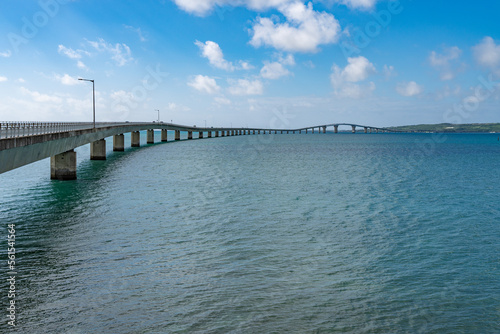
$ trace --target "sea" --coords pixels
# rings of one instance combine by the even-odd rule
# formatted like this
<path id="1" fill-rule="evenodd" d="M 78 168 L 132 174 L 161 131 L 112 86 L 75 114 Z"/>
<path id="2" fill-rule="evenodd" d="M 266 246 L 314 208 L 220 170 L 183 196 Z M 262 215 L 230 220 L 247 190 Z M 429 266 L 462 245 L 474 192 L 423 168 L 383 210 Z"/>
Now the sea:
<path id="1" fill-rule="evenodd" d="M 76 181 L 50 180 L 50 160 L 46 159 L 0 175 L 0 320 L 0 333 L 454 333 L 500 333 L 500 134 L 375 134 L 351 133 L 251 135 L 160 143 L 160 132 L 156 132 L 156 144 L 146 145 L 146 133 L 142 133 L 142 148 L 130 148 L 130 134 L 126 134 L 126 152 L 112 152 L 112 138 L 107 139 L 107 161 L 91 161 L 89 145 L 77 148 L 78 168 Z M 15 301 L 15 327 L 9 318 L 11 301 Z M 13 268 L 7 263 L 11 246 L 15 248 Z M 7 238 L 14 232 L 15 244 L 9 244 Z"/>

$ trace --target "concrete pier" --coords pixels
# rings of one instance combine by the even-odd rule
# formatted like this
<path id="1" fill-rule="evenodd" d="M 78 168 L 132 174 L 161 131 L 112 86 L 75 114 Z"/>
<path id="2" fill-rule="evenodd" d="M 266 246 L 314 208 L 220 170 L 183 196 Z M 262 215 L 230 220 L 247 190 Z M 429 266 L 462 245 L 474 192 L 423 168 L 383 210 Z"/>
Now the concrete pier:
<path id="1" fill-rule="evenodd" d="M 106 143 L 105 139 L 101 139 L 99 140 L 91 143 L 90 146 L 90 159 L 93 160 L 106 160 Z"/>
<path id="2" fill-rule="evenodd" d="M 326 131 L 326 126 L 323 126 L 323 132 L 325 135 Z"/>
<path id="3" fill-rule="evenodd" d="M 260 134 L 260 130 L 258 130 L 258 134 Z"/>
<path id="4" fill-rule="evenodd" d="M 219 137 L 219 131 L 215 131 L 215 137 Z"/>
<path id="5" fill-rule="evenodd" d="M 131 134 L 131 146 L 134 147 L 140 147 L 140 132 L 138 131 L 133 131 Z"/>
<path id="6" fill-rule="evenodd" d="M 113 135 L 113 151 L 124 151 L 124 136 L 123 134 Z"/>
<path id="7" fill-rule="evenodd" d="M 364 133 L 368 133 L 368 128 L 366 127 L 364 127 Z"/>
<path id="8" fill-rule="evenodd" d="M 208 131 L 208 136 L 207 134 L 208 138 L 212 138 L 212 132 L 210 131 Z"/>
<path id="9" fill-rule="evenodd" d="M 175 130 L 175 140 L 178 141 L 180 140 L 180 130 Z"/>
<path id="10" fill-rule="evenodd" d="M 338 125 L 334 125 L 334 133 L 338 133 Z"/>
<path id="11" fill-rule="evenodd" d="M 308 134 L 308 129 L 305 130 L 306 134 Z"/>
<path id="12" fill-rule="evenodd" d="M 188 138 L 186 139 L 190 140 L 193 139 L 192 135 L 192 131 L 188 131 Z"/>
<path id="13" fill-rule="evenodd" d="M 352 126 L 352 133 L 356 133 L 356 126 L 352 125 L 351 128 Z"/>
<path id="14" fill-rule="evenodd" d="M 51 179 L 60 180 L 74 180 L 77 178 L 76 171 L 76 163 L 77 165 L 76 152 L 73 150 L 71 150 L 66 152 L 55 155 L 50 158 L 51 174 Z"/>
<path id="15" fill-rule="evenodd" d="M 204 136 L 202 131 L 199 131 L 199 138 L 198 136 L 199 139 L 203 139 Z"/>
<path id="16" fill-rule="evenodd" d="M 152 129 L 148 129 L 147 132 L 147 144 L 154 144 L 154 130 Z"/>
<path id="17" fill-rule="evenodd" d="M 168 140 L 168 130 L 166 129 L 162 129 L 161 132 L 161 141 L 163 142 L 167 142 Z"/>
<path id="18" fill-rule="evenodd" d="M 315 133 L 314 130 L 314 128 L 311 128 L 313 135 Z"/>

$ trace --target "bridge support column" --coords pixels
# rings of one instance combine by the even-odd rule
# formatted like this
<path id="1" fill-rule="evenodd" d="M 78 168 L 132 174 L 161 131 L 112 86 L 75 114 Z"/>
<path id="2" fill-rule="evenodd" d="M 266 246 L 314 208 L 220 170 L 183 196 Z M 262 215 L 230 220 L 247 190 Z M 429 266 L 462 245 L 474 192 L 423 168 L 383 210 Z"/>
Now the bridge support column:
<path id="1" fill-rule="evenodd" d="M 235 130 L 231 130 L 231 136 L 234 136 L 235 134 Z"/>
<path id="2" fill-rule="evenodd" d="M 114 135 L 113 138 L 113 151 L 124 151 L 124 135 L 122 134 L 118 134 L 120 135 Z"/>
<path id="3" fill-rule="evenodd" d="M 135 131 L 131 133 L 131 146 L 134 147 L 140 147 L 140 133 L 139 131 Z"/>
<path id="4" fill-rule="evenodd" d="M 334 125 L 334 133 L 338 133 L 338 125 Z"/>
<path id="5" fill-rule="evenodd" d="M 91 143 L 90 146 L 90 159 L 93 160 L 106 160 L 106 143 L 105 139 L 101 139 L 99 140 Z"/>
<path id="6" fill-rule="evenodd" d="M 301 130 L 299 130 L 299 134 L 301 134 Z"/>
<path id="7" fill-rule="evenodd" d="M 356 126 L 352 125 L 352 133 L 356 133 Z"/>
<path id="8" fill-rule="evenodd" d="M 192 131 L 188 131 L 188 138 L 186 139 L 191 140 L 192 138 Z"/>
<path id="9" fill-rule="evenodd" d="M 305 129 L 306 134 L 308 134 L 308 129 Z"/>
<path id="10" fill-rule="evenodd" d="M 180 130 L 175 130 L 175 140 L 178 141 L 180 140 Z"/>
<path id="11" fill-rule="evenodd" d="M 147 144 L 154 144 L 154 129 L 148 129 L 147 132 Z"/>
<path id="12" fill-rule="evenodd" d="M 366 127 L 364 127 L 364 133 L 368 133 L 368 128 Z"/>
<path id="13" fill-rule="evenodd" d="M 323 132 L 325 135 L 326 131 L 326 126 L 323 126 Z"/>
<path id="14" fill-rule="evenodd" d="M 208 136 L 207 134 L 208 138 L 212 138 L 212 131 L 208 131 Z"/>
<path id="15" fill-rule="evenodd" d="M 167 136 L 168 130 L 166 129 L 162 129 L 161 132 L 161 141 L 163 142 L 167 142 L 168 140 L 168 134 Z"/>
<path id="16" fill-rule="evenodd" d="M 260 134 L 260 130 L 257 130 L 257 133 Z"/>
<path id="17" fill-rule="evenodd" d="M 215 137 L 219 137 L 219 131 L 215 131 Z"/>
<path id="18" fill-rule="evenodd" d="M 202 139 L 203 137 L 203 132 L 201 131 L 199 131 L 199 139 Z"/>
<path id="19" fill-rule="evenodd" d="M 74 180 L 77 178 L 76 171 L 76 162 L 77 164 L 76 156 L 76 152 L 73 150 L 71 150 L 51 157 L 50 163 L 51 169 L 51 179 L 60 180 Z"/>
<path id="20" fill-rule="evenodd" d="M 314 128 L 311 129 L 313 134 L 314 134 Z"/>

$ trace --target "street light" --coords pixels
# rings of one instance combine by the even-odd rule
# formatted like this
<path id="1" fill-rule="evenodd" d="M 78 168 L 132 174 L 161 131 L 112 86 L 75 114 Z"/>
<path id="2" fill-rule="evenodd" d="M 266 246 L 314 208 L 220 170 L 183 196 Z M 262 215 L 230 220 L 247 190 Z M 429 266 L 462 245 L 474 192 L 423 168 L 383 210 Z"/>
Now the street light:
<path id="1" fill-rule="evenodd" d="M 93 127 L 95 130 L 95 85 L 94 80 L 88 79 L 79 78 L 78 80 L 85 81 L 87 81 L 92 82 L 93 86 Z"/>
<path id="2" fill-rule="evenodd" d="M 159 109 L 156 109 L 154 110 L 158 112 L 158 123 L 160 123 L 160 113 Z"/>

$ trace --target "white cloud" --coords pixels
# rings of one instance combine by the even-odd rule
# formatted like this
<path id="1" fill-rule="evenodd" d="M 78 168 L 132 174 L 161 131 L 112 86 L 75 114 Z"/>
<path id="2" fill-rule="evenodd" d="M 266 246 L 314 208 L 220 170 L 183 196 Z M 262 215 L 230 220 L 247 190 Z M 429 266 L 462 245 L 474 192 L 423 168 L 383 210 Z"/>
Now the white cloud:
<path id="1" fill-rule="evenodd" d="M 458 60 L 462 52 L 457 46 L 445 49 L 443 54 L 439 54 L 434 51 L 432 51 L 429 57 L 429 62 L 434 68 L 440 72 L 440 78 L 444 81 L 453 79 L 456 75 L 453 66 L 454 61 Z"/>
<path id="2" fill-rule="evenodd" d="M 263 95 L 263 83 L 259 80 L 254 80 L 252 81 L 244 79 L 240 79 L 236 81 L 231 80 L 228 82 L 232 85 L 228 89 L 229 93 L 233 95 Z"/>
<path id="3" fill-rule="evenodd" d="M 275 23 L 272 19 L 259 17 L 253 27 L 253 35 L 250 44 L 255 47 L 270 46 L 280 50 L 292 52 L 318 52 L 318 45 L 335 43 L 337 41 L 340 29 L 339 23 L 331 13 L 313 11 L 312 2 L 307 5 L 297 1 L 282 4 L 278 9 L 286 18 L 288 22 L 282 23 Z"/>
<path id="4" fill-rule="evenodd" d="M 118 66 L 123 66 L 132 61 L 133 61 L 133 57 L 131 55 L 131 50 L 126 44 L 122 43 L 117 43 L 113 45 L 107 42 L 104 39 L 100 38 L 96 41 L 87 41 L 93 48 L 100 52 L 106 52 L 111 54 L 111 58 L 115 61 Z"/>
<path id="5" fill-rule="evenodd" d="M 194 43 L 199 47 L 202 52 L 203 57 L 207 58 L 209 60 L 210 64 L 217 68 L 222 69 L 228 71 L 232 71 L 235 69 L 232 63 L 225 60 L 223 54 L 222 50 L 218 44 L 212 41 L 207 41 L 204 43 L 197 41 Z"/>
<path id="6" fill-rule="evenodd" d="M 218 7 L 227 6 L 244 6 L 250 9 L 255 10 L 262 10 L 277 7 L 285 3 L 291 2 L 295 0 L 174 0 L 178 7 L 187 12 L 200 16 L 204 16 L 211 12 L 215 6 L 220 6 Z"/>
<path id="7" fill-rule="evenodd" d="M 8 81 L 8 78 L 4 76 L 0 76 L 0 82 L 3 82 Z"/>
<path id="8" fill-rule="evenodd" d="M 141 42 L 144 42 L 148 40 L 144 37 L 144 36 L 141 30 L 141 28 L 136 28 L 132 26 L 124 25 L 125 28 L 129 30 L 133 31 L 138 34 L 138 36 Z"/>
<path id="9" fill-rule="evenodd" d="M 360 85 L 355 83 L 366 80 L 370 75 L 376 72 L 374 65 L 366 58 L 362 56 L 358 57 L 352 57 L 348 58 L 348 65 L 343 69 L 334 64 L 332 68 L 332 73 L 330 77 L 331 83 L 337 95 L 346 97 L 355 98 L 360 97 L 374 90 L 376 85 L 372 82 L 368 85 Z"/>
<path id="10" fill-rule="evenodd" d="M 189 111 L 192 109 L 188 107 L 183 105 L 178 104 L 171 102 L 167 105 L 167 108 L 165 108 L 169 111 L 180 111 L 184 112 Z"/>
<path id="11" fill-rule="evenodd" d="M 500 62 L 500 45 L 496 45 L 495 41 L 489 36 L 483 39 L 479 44 L 473 47 L 473 51 L 476 62 L 480 65 L 488 68 L 497 72 L 499 72 Z"/>
<path id="12" fill-rule="evenodd" d="M 82 83 L 78 79 L 67 74 L 62 75 L 64 76 L 56 75 L 54 75 L 54 78 L 58 81 L 64 85 L 76 85 Z"/>
<path id="13" fill-rule="evenodd" d="M 217 85 L 216 80 L 207 76 L 200 75 L 196 75 L 189 83 L 188 81 L 188 85 L 192 87 L 201 92 L 204 92 L 210 94 L 214 94 L 220 91 L 220 87 Z"/>
<path id="14" fill-rule="evenodd" d="M 82 61 L 78 60 L 77 63 L 77 67 L 81 69 L 85 69 L 86 71 L 87 67 L 86 66 Z"/>
<path id="15" fill-rule="evenodd" d="M 217 104 L 222 105 L 231 105 L 231 101 L 228 99 L 224 97 L 215 97 L 214 100 Z"/>
<path id="16" fill-rule="evenodd" d="M 387 80 L 391 77 L 396 75 L 395 70 L 393 66 L 384 65 L 383 69 L 383 73 L 386 80 Z"/>
<path id="17" fill-rule="evenodd" d="M 57 96 L 52 96 L 44 94 L 42 94 L 36 91 L 31 91 L 25 88 L 26 87 L 21 87 L 20 89 L 22 94 L 25 95 L 29 96 L 36 102 L 49 102 L 58 103 L 58 104 L 62 102 L 61 98 Z"/>
<path id="18" fill-rule="evenodd" d="M 373 8 L 376 3 L 379 0 L 340 0 L 336 2 L 338 2 L 347 6 L 351 8 L 358 9 L 364 9 L 364 10 Z"/>
<path id="19" fill-rule="evenodd" d="M 10 50 L 8 50 L 4 52 L 0 52 L 0 57 L 2 57 L 7 58 L 11 56 L 12 54 Z"/>
<path id="20" fill-rule="evenodd" d="M 18 83 L 25 83 L 25 79 L 21 78 L 19 78 L 15 81 Z"/>
<path id="21" fill-rule="evenodd" d="M 260 72 L 260 74 L 263 78 L 268 79 L 277 79 L 281 77 L 290 75 L 291 73 L 289 70 L 284 67 L 282 63 L 276 62 L 264 62 L 264 65 Z"/>
<path id="22" fill-rule="evenodd" d="M 239 62 L 241 69 L 246 70 L 250 70 L 254 68 L 254 66 L 253 66 L 249 63 L 245 61 L 239 61 Z"/>
<path id="23" fill-rule="evenodd" d="M 82 55 L 88 55 L 90 54 L 86 51 L 78 49 L 79 50 L 73 50 L 72 48 L 68 48 L 63 45 L 58 45 L 58 53 L 59 53 L 66 56 L 71 59 L 81 59 L 82 57 Z"/>
<path id="24" fill-rule="evenodd" d="M 409 81 L 411 82 L 403 83 L 399 83 L 396 88 L 396 91 L 402 96 L 409 97 L 418 95 L 422 93 L 423 89 L 423 88 L 414 81 Z"/>

